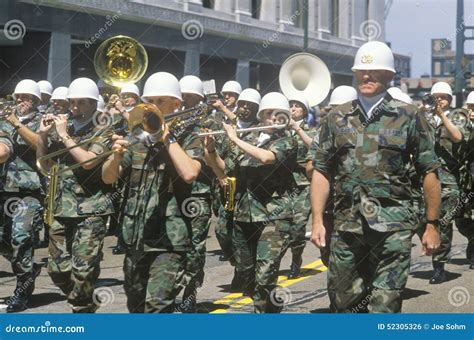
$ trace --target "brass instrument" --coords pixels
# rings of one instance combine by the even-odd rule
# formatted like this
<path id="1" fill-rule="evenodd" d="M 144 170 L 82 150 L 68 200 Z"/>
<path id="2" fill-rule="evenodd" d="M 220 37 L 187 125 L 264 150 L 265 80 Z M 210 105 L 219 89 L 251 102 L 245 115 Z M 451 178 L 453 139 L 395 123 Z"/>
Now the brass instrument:
<path id="1" fill-rule="evenodd" d="M 436 107 L 438 105 L 438 101 L 436 97 L 434 95 L 427 93 L 422 98 L 423 109 L 427 111 L 433 111 Z"/>
<path id="2" fill-rule="evenodd" d="M 224 188 L 223 186 L 224 194 L 224 198 L 225 202 L 224 207 L 225 211 L 229 212 L 233 212 L 235 207 L 235 202 L 236 182 L 236 178 L 234 177 L 228 177 L 225 179 Z"/>
<path id="3" fill-rule="evenodd" d="M 331 75 L 329 70 L 323 61 L 318 57 L 308 53 L 296 53 L 287 58 L 282 65 L 279 74 L 279 82 L 281 91 L 287 98 L 298 97 L 302 96 L 307 98 L 308 102 L 311 107 L 320 104 L 327 96 L 331 86 Z"/>
<path id="4" fill-rule="evenodd" d="M 17 104 L 13 101 L 2 98 L 1 100 L 0 98 L 0 120 L 4 120 L 15 111 L 16 105 Z"/>
<path id="5" fill-rule="evenodd" d="M 254 131 L 255 132 L 264 131 L 270 129 L 283 129 L 288 127 L 288 125 L 286 124 L 273 124 L 275 125 L 264 126 L 260 126 L 248 128 L 236 129 L 236 133 L 241 133 Z M 213 131 L 200 133 L 196 134 L 198 137 L 202 137 L 218 135 L 225 135 L 227 131 L 223 130 L 219 130 L 217 131 Z"/>
<path id="6" fill-rule="evenodd" d="M 134 83 L 141 79 L 145 73 L 148 65 L 148 57 L 145 48 L 135 39 L 125 36 L 119 35 L 105 40 L 98 48 L 94 57 L 94 66 L 97 74 L 104 82 L 115 87 L 121 87 L 125 84 L 130 83 Z"/>
<path id="7" fill-rule="evenodd" d="M 97 135 L 79 143 L 71 147 L 61 149 L 57 151 L 38 158 L 36 162 L 36 166 L 41 173 L 48 178 L 48 188 L 46 196 L 46 208 L 44 212 L 44 221 L 50 226 L 54 220 L 54 208 L 57 191 L 59 176 L 65 172 L 76 169 L 82 166 L 83 164 L 92 162 L 107 157 L 116 151 L 111 150 L 95 157 L 88 161 L 76 163 L 66 168 L 60 170 L 58 162 L 53 164 L 48 171 L 43 167 L 42 162 L 51 160 L 68 152 L 72 149 L 93 143 L 98 140 L 111 137 L 114 132 L 108 132 L 101 135 Z"/>

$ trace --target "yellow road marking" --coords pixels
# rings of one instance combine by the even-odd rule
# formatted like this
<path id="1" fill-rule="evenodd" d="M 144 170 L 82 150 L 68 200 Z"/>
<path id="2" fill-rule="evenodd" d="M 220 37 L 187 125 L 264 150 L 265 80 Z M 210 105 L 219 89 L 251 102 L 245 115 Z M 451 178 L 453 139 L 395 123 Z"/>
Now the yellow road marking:
<path id="1" fill-rule="evenodd" d="M 310 277 L 309 275 L 307 276 L 304 275 L 306 270 L 311 269 L 317 269 L 322 272 L 328 269 L 323 263 L 321 259 L 302 267 L 302 272 L 300 277 L 295 279 L 288 279 L 287 276 L 278 276 L 278 284 L 283 287 L 286 287 L 295 284 L 304 280 Z M 228 307 L 234 309 L 241 308 L 244 306 L 253 302 L 252 298 L 246 297 L 242 299 L 236 300 L 239 298 L 242 297 L 242 293 L 233 293 L 213 302 L 213 304 L 226 304 L 231 302 L 237 300 Z M 228 313 L 227 309 L 218 309 L 209 313 L 215 314 L 219 314 Z"/>

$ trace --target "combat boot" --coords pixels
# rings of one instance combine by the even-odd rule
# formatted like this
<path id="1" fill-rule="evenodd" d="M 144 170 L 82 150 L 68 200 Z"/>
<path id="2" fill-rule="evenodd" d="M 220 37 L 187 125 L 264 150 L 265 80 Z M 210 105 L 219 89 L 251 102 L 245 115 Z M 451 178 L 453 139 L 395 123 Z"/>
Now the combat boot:
<path id="1" fill-rule="evenodd" d="M 289 271 L 288 279 L 294 279 L 299 277 L 300 275 L 302 260 L 301 256 L 296 256 L 298 257 L 293 256 L 292 261 L 290 268 L 290 273 Z"/>
<path id="2" fill-rule="evenodd" d="M 429 281 L 430 284 L 438 284 L 442 283 L 446 281 L 446 276 L 444 268 L 444 263 L 436 263 L 432 266 L 434 266 L 434 271 L 433 275 Z"/>
<path id="3" fill-rule="evenodd" d="M 182 308 L 181 307 L 182 313 L 195 313 L 197 312 L 196 305 L 196 296 L 197 292 L 196 289 L 188 288 L 184 290 L 183 296 L 183 300 L 181 304 Z"/>
<path id="4" fill-rule="evenodd" d="M 37 267 L 33 266 L 33 273 L 24 273 L 17 276 L 17 282 L 15 290 L 13 295 L 10 299 L 7 308 L 7 313 L 11 313 L 20 312 L 26 310 L 28 305 L 28 301 L 34 291 L 36 274 L 38 272 L 38 276 L 41 269 L 41 267 L 38 271 Z"/>

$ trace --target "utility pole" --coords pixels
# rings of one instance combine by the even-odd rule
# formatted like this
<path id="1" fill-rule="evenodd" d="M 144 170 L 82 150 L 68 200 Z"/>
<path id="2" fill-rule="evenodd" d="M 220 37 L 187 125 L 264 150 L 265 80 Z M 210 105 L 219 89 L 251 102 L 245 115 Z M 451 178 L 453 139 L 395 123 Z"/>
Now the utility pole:
<path id="1" fill-rule="evenodd" d="M 462 59 L 464 55 L 464 41 L 466 40 L 465 33 L 465 27 L 463 18 L 464 14 L 464 0 L 457 0 L 456 32 L 456 55 L 455 74 L 454 93 L 456 97 L 456 108 L 462 107 L 463 101 L 463 89 L 465 81 L 464 76 L 464 71 L 462 63 Z"/>
<path id="2" fill-rule="evenodd" d="M 303 51 L 306 52 L 307 52 L 308 46 L 308 0 L 303 0 L 303 18 L 304 38 L 304 42 Z"/>

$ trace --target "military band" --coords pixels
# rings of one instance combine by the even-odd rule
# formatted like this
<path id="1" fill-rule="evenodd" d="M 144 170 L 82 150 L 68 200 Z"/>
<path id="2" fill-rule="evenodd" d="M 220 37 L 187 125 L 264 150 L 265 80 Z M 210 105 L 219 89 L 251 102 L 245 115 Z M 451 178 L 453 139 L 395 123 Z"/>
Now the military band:
<path id="1" fill-rule="evenodd" d="M 355 85 L 335 87 L 329 99 L 330 112 L 325 114 L 317 128 L 307 124 L 309 110 L 326 99 L 331 85 L 329 70 L 323 72 L 319 88 L 301 89 L 280 84 L 281 93 L 242 87 L 236 80 L 226 81 L 219 93 L 207 93 L 201 79 L 190 74 L 179 79 L 167 72 L 152 73 L 145 81 L 142 94 L 137 84 L 106 77 L 112 87 L 103 92 L 91 78 L 77 78 L 67 87 L 52 88 L 48 81 L 21 80 L 13 92 L 14 102 L 0 100 L 0 201 L 6 212 L 0 223 L 0 252 L 11 264 L 17 285 L 8 301 L 7 312 L 27 310 L 41 266 L 33 262 L 34 249 L 41 246 L 38 233 L 43 227 L 49 254 L 47 268 L 52 282 L 61 290 L 74 313 L 95 313 L 102 301 L 94 294 L 103 258 L 102 250 L 107 230 L 118 239 L 112 254 L 124 254 L 123 273 L 128 312 L 133 313 L 198 313 L 198 292 L 206 277 L 206 247 L 211 221 L 215 221 L 216 238 L 222 250 L 221 261 L 228 261 L 235 268 L 229 290 L 252 298 L 255 313 L 280 313 L 284 306 L 278 298 L 280 262 L 287 251 L 292 254 L 288 280 L 301 277 L 308 224 L 311 240 L 320 250 L 323 262 L 328 268 L 327 288 L 332 312 L 401 313 L 402 294 L 408 280 L 413 236 L 419 235 L 423 254 L 432 256 L 433 272 L 428 282 L 435 285 L 446 281 L 445 265 L 449 260 L 454 226 L 467 240 L 466 257 L 474 270 L 474 161 L 474 92 L 467 97 L 465 109 L 449 110 L 453 96 L 449 83 L 436 82 L 422 106 L 413 105 L 411 97 L 390 86 L 395 73 L 393 52 L 384 43 L 372 41 L 361 46 L 354 59 Z M 319 57 L 300 53 L 283 65 L 290 68 L 302 60 L 327 70 Z"/>

